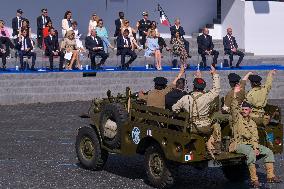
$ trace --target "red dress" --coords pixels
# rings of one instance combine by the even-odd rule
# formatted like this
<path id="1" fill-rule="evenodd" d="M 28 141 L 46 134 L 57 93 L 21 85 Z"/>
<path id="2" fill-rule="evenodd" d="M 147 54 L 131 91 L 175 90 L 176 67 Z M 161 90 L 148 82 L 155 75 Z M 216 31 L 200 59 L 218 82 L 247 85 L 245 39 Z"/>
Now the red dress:
<path id="1" fill-rule="evenodd" d="M 46 38 L 49 34 L 49 27 L 45 27 L 44 29 L 43 27 L 43 44 L 42 42 L 43 46 L 43 49 L 45 49 L 44 38 Z"/>

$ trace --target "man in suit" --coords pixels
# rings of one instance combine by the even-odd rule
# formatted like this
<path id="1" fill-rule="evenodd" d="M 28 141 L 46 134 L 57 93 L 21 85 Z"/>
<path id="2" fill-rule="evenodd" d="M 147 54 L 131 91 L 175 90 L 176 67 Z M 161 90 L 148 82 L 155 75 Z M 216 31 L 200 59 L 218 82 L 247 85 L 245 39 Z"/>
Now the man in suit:
<path id="1" fill-rule="evenodd" d="M 19 31 L 22 26 L 22 22 L 23 20 L 27 20 L 27 19 L 22 17 L 23 12 L 22 9 L 18 9 L 16 15 L 17 16 L 12 19 L 12 27 L 13 31 L 12 36 L 17 36 L 19 33 Z"/>
<path id="2" fill-rule="evenodd" d="M 59 67 L 59 71 L 62 71 L 63 69 L 64 58 L 64 54 L 60 51 L 59 46 L 58 37 L 56 35 L 55 29 L 53 28 L 49 28 L 49 37 L 48 35 L 45 39 L 44 37 L 44 42 L 46 47 L 45 50 L 45 55 L 49 57 L 50 67 L 50 71 L 53 71 L 53 62 L 54 56 L 59 56 L 60 58 Z"/>
<path id="3" fill-rule="evenodd" d="M 116 28 L 114 35 L 114 37 L 116 37 L 120 35 L 121 35 L 121 26 L 124 19 L 124 12 L 119 12 L 119 18 L 115 20 L 115 24 Z"/>
<path id="4" fill-rule="evenodd" d="M 174 25 L 170 27 L 171 35 L 171 43 L 172 41 L 172 40 L 175 36 L 178 31 L 180 35 L 180 36 L 183 40 L 184 42 L 185 48 L 189 56 L 189 42 L 185 40 L 184 36 L 185 34 L 185 32 L 183 28 L 180 23 L 180 19 L 176 18 L 178 19 L 175 19 L 175 25 Z"/>
<path id="5" fill-rule="evenodd" d="M 206 59 L 206 55 L 210 55 L 213 56 L 213 61 L 212 65 L 214 68 L 217 63 L 217 60 L 219 53 L 218 51 L 214 50 L 214 45 L 212 40 L 212 36 L 208 35 L 209 33 L 208 27 L 203 29 L 203 34 L 199 36 L 198 36 L 197 40 L 198 46 L 198 53 L 201 55 L 204 69 L 206 66 L 207 68 Z"/>
<path id="6" fill-rule="evenodd" d="M 125 29 L 122 36 L 118 36 L 117 41 L 117 55 L 121 55 L 121 65 L 123 70 L 125 69 L 129 69 L 129 66 L 137 57 L 136 53 L 132 50 L 134 49 L 132 45 L 129 36 L 128 38 L 129 32 L 129 30 L 127 29 Z M 129 61 L 126 64 L 125 61 L 125 56 L 128 55 L 131 57 Z"/>
<path id="7" fill-rule="evenodd" d="M 45 28 L 45 24 L 49 21 L 51 21 L 50 17 L 48 16 L 48 12 L 46 8 L 45 8 L 41 10 L 42 15 L 38 17 L 37 20 L 37 39 L 38 47 L 41 48 L 42 48 L 43 36 L 43 29 Z"/>
<path id="8" fill-rule="evenodd" d="M 139 31 L 139 36 L 142 37 L 140 41 L 140 44 L 143 45 L 144 50 L 145 48 L 146 38 L 148 34 L 148 30 L 150 29 L 152 21 L 148 20 L 148 11 L 147 13 L 146 11 L 142 13 L 143 17 L 143 19 L 139 20 L 137 23 L 137 27 Z"/>
<path id="9" fill-rule="evenodd" d="M 22 36 L 21 36 L 17 39 L 16 48 L 17 49 L 19 50 L 18 54 L 19 54 L 21 68 L 20 69 L 22 72 L 25 69 L 23 60 L 24 56 L 32 57 L 32 64 L 31 69 L 32 71 L 36 71 L 35 67 L 34 69 L 36 58 L 36 53 L 31 51 L 34 49 L 33 48 L 32 41 L 27 35 L 27 31 L 25 30 L 24 30 L 21 32 Z"/>
<path id="10" fill-rule="evenodd" d="M 229 55 L 230 61 L 230 67 L 233 68 L 232 61 L 233 63 L 233 55 L 238 55 L 239 57 L 238 61 L 236 65 L 236 68 L 240 68 L 240 65 L 243 59 L 244 55 L 244 53 L 238 50 L 238 45 L 236 41 L 234 36 L 232 36 L 232 30 L 233 29 L 229 28 L 227 30 L 227 34 L 224 38 L 223 36 L 223 42 L 225 54 Z"/>
<path id="11" fill-rule="evenodd" d="M 3 45 L 1 38 L 0 41 L 0 56 L 2 59 L 3 68 L 2 66 L 4 72 L 5 69 L 6 71 L 6 62 L 7 54 L 5 49 L 4 48 L 4 43 Z"/>
<path id="12" fill-rule="evenodd" d="M 108 53 L 107 55 L 104 50 L 103 42 L 100 37 L 98 37 L 95 29 L 92 29 L 91 31 L 91 35 L 87 37 L 86 36 L 85 45 L 86 47 L 89 51 L 90 56 L 91 60 L 91 69 L 102 69 L 102 67 L 101 67 L 105 62 L 108 57 Z M 100 56 L 101 58 L 101 60 L 99 64 L 96 64 L 96 56 Z"/>

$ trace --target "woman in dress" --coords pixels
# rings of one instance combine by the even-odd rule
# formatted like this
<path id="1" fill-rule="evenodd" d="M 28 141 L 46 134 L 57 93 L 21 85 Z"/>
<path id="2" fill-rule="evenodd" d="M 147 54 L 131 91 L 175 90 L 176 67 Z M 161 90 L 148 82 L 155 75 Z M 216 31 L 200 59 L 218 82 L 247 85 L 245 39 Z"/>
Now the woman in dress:
<path id="1" fill-rule="evenodd" d="M 75 60 L 77 63 L 77 69 L 79 69 L 81 65 L 80 63 L 79 54 L 79 49 L 77 46 L 75 38 L 75 34 L 74 31 L 70 30 L 68 32 L 67 30 L 65 37 L 61 43 L 61 47 L 60 48 L 62 52 L 65 52 L 65 59 L 70 60 L 70 62 L 68 66 L 65 68 L 68 70 L 72 70 L 72 68 Z"/>
<path id="2" fill-rule="evenodd" d="M 170 48 L 168 48 L 166 43 L 164 39 L 164 38 L 161 37 L 159 32 L 158 31 L 157 25 L 156 21 L 152 21 L 151 26 L 148 31 L 148 36 L 150 32 L 154 30 L 156 33 L 157 38 L 158 36 L 158 45 L 159 43 L 161 54 L 164 47 L 165 49 L 166 47 L 167 52 L 168 50 L 169 52 Z"/>
<path id="3" fill-rule="evenodd" d="M 136 33 L 137 31 L 133 28 L 130 26 L 130 22 L 128 20 L 124 19 L 122 23 L 121 30 L 121 34 L 123 34 L 124 30 L 127 29 L 128 29 L 129 33 L 129 37 L 134 48 L 136 48 L 140 50 L 142 50 L 137 43 L 136 38 L 135 40 Z"/>
<path id="4" fill-rule="evenodd" d="M 154 55 L 155 57 L 156 66 L 157 70 L 162 70 L 161 61 L 161 55 L 160 48 L 158 42 L 158 37 L 156 36 L 156 32 L 157 31 L 153 30 L 151 31 L 150 32 L 148 38 L 147 36 L 146 45 L 147 50 L 146 48 L 145 55 L 143 56 L 149 57 Z"/>
<path id="5" fill-rule="evenodd" d="M 181 38 L 179 32 L 176 32 L 176 34 L 172 41 L 173 45 L 173 53 L 179 56 L 180 57 L 181 65 L 181 66 L 185 68 L 186 64 L 186 60 L 189 58 L 188 55 L 187 51 L 186 51 L 183 39 Z"/>
<path id="6" fill-rule="evenodd" d="M 62 37 L 65 37 L 65 35 L 67 31 L 72 29 L 72 13 L 69 9 L 68 11 L 66 11 L 64 15 L 64 19 L 62 21 Z"/>
<path id="7" fill-rule="evenodd" d="M 103 25 L 103 21 L 101 18 L 98 22 L 98 24 L 96 28 L 97 36 L 101 38 L 103 42 L 104 48 L 104 50 L 107 54 L 108 52 L 108 47 L 109 47 L 114 50 L 114 48 L 111 44 L 108 39 L 108 33 L 106 29 Z"/>
<path id="8" fill-rule="evenodd" d="M 97 29 L 96 28 L 99 18 L 96 14 L 97 13 L 93 13 L 89 22 L 88 31 L 88 36 L 92 35 L 91 34 L 91 30 L 93 29 Z"/>

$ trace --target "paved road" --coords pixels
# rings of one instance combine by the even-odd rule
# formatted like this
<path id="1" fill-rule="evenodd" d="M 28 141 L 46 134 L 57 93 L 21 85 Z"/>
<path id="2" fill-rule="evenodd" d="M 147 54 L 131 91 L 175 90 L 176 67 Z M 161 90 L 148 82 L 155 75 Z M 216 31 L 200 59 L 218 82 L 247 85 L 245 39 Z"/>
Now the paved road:
<path id="1" fill-rule="evenodd" d="M 89 102 L 73 102 L 71 103 L 63 103 L 41 104 L 9 106 L 0 106 L 0 188 L 88 188 L 151 188 L 145 182 L 145 172 L 143 166 L 143 157 L 139 156 L 131 158 L 115 155 L 111 155 L 104 170 L 100 172 L 95 172 L 82 169 L 78 166 L 74 148 L 75 137 L 77 128 L 87 124 L 87 120 L 80 119 L 78 115 L 87 111 Z M 247 188 L 245 183 L 240 183 L 236 184 L 228 182 L 223 175 L 221 169 L 208 169 L 201 171 L 186 167 L 182 167 L 179 173 L 179 177 L 178 182 L 175 188 L 183 188 L 204 189 L 212 188 L 225 189 L 230 188 L 234 189 Z M 284 155 L 277 155 L 277 173 L 284 179 L 283 167 L 284 163 Z M 258 170 L 261 179 L 264 183 L 265 177 L 262 163 Z M 269 188 L 279 189 L 284 187 L 284 185 L 270 185 L 264 184 Z M 284 109 L 284 102 L 279 100 L 272 103 L 279 104 Z"/>

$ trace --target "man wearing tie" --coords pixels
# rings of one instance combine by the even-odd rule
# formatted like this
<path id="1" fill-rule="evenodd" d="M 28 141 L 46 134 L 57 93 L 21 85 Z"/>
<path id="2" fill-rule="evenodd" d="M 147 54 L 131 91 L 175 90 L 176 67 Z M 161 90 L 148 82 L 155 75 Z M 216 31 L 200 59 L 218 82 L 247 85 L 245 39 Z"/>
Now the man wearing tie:
<path id="1" fill-rule="evenodd" d="M 129 30 L 127 29 L 125 29 L 122 36 L 118 36 L 117 41 L 117 55 L 121 55 L 121 65 L 123 70 L 125 69 L 129 69 L 129 66 L 137 57 L 136 53 L 133 51 L 134 47 L 132 45 L 129 36 L 128 38 L 129 32 Z M 125 56 L 128 55 L 131 57 L 129 61 L 126 64 L 125 61 Z"/>
<path id="2" fill-rule="evenodd" d="M 51 21 L 50 17 L 48 15 L 47 9 L 45 8 L 41 10 L 42 15 L 37 18 L 37 37 L 38 47 L 41 48 L 42 48 L 43 36 L 43 29 L 45 28 L 45 24 L 49 21 Z"/>
<path id="3" fill-rule="evenodd" d="M 238 50 L 238 45 L 235 39 L 236 38 L 232 36 L 232 30 L 233 29 L 229 28 L 227 30 L 227 34 L 224 38 L 223 36 L 223 42 L 225 54 L 229 55 L 230 61 L 230 67 L 233 68 L 232 61 L 233 63 L 233 55 L 238 55 L 239 57 L 238 61 L 236 65 L 236 68 L 240 68 L 240 65 L 243 59 L 244 55 L 244 53 Z"/>
<path id="4" fill-rule="evenodd" d="M 53 71 L 53 60 L 54 56 L 59 56 L 60 58 L 59 67 L 59 71 L 62 71 L 63 69 L 64 58 L 64 54 L 60 51 L 59 47 L 58 38 L 56 35 L 55 29 L 53 28 L 49 28 L 49 37 L 48 35 L 45 39 L 44 37 L 44 42 L 46 46 L 45 51 L 45 55 L 49 57 L 50 67 L 50 71 Z"/>
<path id="5" fill-rule="evenodd" d="M 86 47 L 89 51 L 90 56 L 91 60 L 91 68 L 92 70 L 97 69 L 95 70 L 102 69 L 102 67 L 101 67 L 105 62 L 108 57 L 108 54 L 105 53 L 103 45 L 103 42 L 100 37 L 98 37 L 95 29 L 92 29 L 91 31 L 91 35 L 86 37 L 85 41 L 85 45 Z M 101 58 L 101 60 L 99 64 L 96 64 L 96 56 L 100 56 Z"/>
<path id="6" fill-rule="evenodd" d="M 214 68 L 217 63 L 217 60 L 219 53 L 218 51 L 214 50 L 214 45 L 212 40 L 212 36 L 208 35 L 209 33 L 208 27 L 203 29 L 203 34 L 199 36 L 198 36 L 197 40 L 198 46 L 198 53 L 201 55 L 204 69 L 206 66 L 207 68 L 206 59 L 206 55 L 210 55 L 213 56 L 213 61 L 212 65 Z"/>
<path id="7" fill-rule="evenodd" d="M 22 17 L 23 12 L 22 9 L 18 9 L 16 15 L 17 16 L 12 19 L 12 27 L 13 31 L 12 36 L 18 36 L 20 28 L 22 27 L 22 21 L 24 20 L 28 20 Z"/>
<path id="8" fill-rule="evenodd" d="M 17 49 L 19 50 L 19 55 L 21 68 L 20 69 L 22 72 L 25 68 L 23 62 L 23 57 L 25 56 L 32 57 L 32 64 L 31 69 L 32 71 L 36 71 L 35 67 L 34 69 L 36 58 L 36 53 L 31 51 L 33 50 L 32 40 L 27 36 L 27 32 L 28 31 L 24 30 L 21 32 L 22 36 L 21 36 L 17 39 L 16 48 Z"/>

